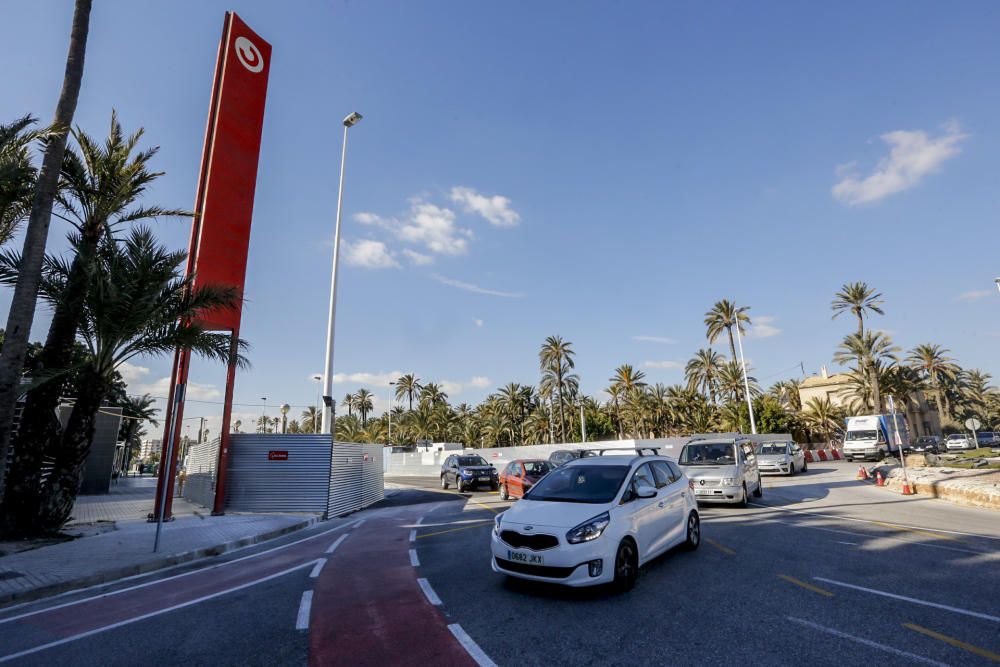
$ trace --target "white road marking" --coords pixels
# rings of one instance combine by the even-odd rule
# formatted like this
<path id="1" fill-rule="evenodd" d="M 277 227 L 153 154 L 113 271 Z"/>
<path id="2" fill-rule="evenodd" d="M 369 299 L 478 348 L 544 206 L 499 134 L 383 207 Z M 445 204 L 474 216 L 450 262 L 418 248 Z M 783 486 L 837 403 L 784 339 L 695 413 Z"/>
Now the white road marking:
<path id="1" fill-rule="evenodd" d="M 326 549 L 325 553 L 332 554 L 337 548 L 340 544 L 342 542 L 346 539 L 347 535 L 345 534 L 336 540 Z"/>
<path id="2" fill-rule="evenodd" d="M 313 591 L 303 591 L 297 615 L 295 627 L 296 630 L 308 630 L 310 617 L 311 605 L 313 595 Z"/>
<path id="3" fill-rule="evenodd" d="M 416 538 L 416 530 L 414 529 L 410 531 L 409 536 L 409 542 L 414 542 Z"/>
<path id="4" fill-rule="evenodd" d="M 836 541 L 837 543 L 845 545 L 857 546 L 857 543 L 852 542 L 840 541 Z"/>
<path id="5" fill-rule="evenodd" d="M 418 518 L 414 525 L 416 526 L 420 526 L 424 518 L 424 516 L 420 516 L 422 517 Z"/>
<path id="6" fill-rule="evenodd" d="M 310 578 L 317 578 L 321 572 L 323 568 L 327 562 L 327 558 L 320 558 L 315 561 L 315 565 L 313 569 L 310 573 Z"/>
<path id="7" fill-rule="evenodd" d="M 852 521 L 877 525 L 884 527 L 888 526 L 916 530 L 946 534 L 957 535 L 1000 541 L 1000 536 L 992 536 L 966 532 L 923 527 L 897 523 L 863 519 L 852 517 L 833 514 L 828 514 L 812 511 L 797 510 L 751 502 L 753 506 L 776 510 L 817 516 L 825 518 L 830 518 L 848 521 Z M 783 499 L 793 502 L 796 502 L 792 499 Z"/>
<path id="8" fill-rule="evenodd" d="M 342 524 L 335 527 L 295 541 L 252 554 L 168 577 L 155 579 L 144 583 L 84 598 L 6 618 L 0 619 L 0 624 L 2 624 L 43 613 L 91 601 L 110 597 L 160 583 L 169 581 L 204 572 L 268 554 L 320 537 L 349 526 L 351 524 Z M 158 572 L 145 573 L 128 578 L 155 576 Z M 119 582 L 106 582 L 93 587 L 106 587 Z M 169 569 L 186 566 L 191 566 L 194 561 L 173 566 Z M 46 602 L 42 600 L 29 602 L 23 604 L 37 604 Z M 67 592 L 67 594 L 80 593 L 81 590 Z M 14 608 L 0 610 L 3 614 Z M 217 558 L 220 556 L 213 556 L 209 558 Z"/>
<path id="9" fill-rule="evenodd" d="M 417 553 L 415 549 L 409 549 L 409 557 L 411 566 L 415 567 L 419 567 L 420 565 L 419 559 Z"/>
<path id="10" fill-rule="evenodd" d="M 25 650 L 17 653 L 0 656 L 0 663 L 16 659 L 51 648 L 65 644 L 110 630 L 190 606 L 234 592 L 277 578 L 311 565 L 313 561 L 309 561 L 268 576 L 221 591 L 162 609 L 144 614 L 125 620 Z"/>
<path id="11" fill-rule="evenodd" d="M 364 524 L 366 520 L 367 519 L 361 519 L 354 524 L 352 528 L 357 528 Z"/>
<path id="12" fill-rule="evenodd" d="M 845 535 L 849 535 L 871 539 L 887 539 L 901 542 L 908 545 L 951 551 L 982 556 L 987 556 L 991 558 L 997 557 L 997 552 L 989 552 L 965 549 L 938 544 L 934 544 L 908 540 L 892 535 L 877 535 L 860 533 L 853 531 L 841 530 L 817 526 L 801 525 L 796 527 L 828 532 Z"/>
<path id="13" fill-rule="evenodd" d="M 940 667 L 947 667 L 946 664 L 921 656 L 914 654 L 866 639 L 852 635 L 802 619 L 789 616 L 785 618 L 790 621 L 839 638 L 851 641 L 892 654 L 927 664 L 934 665 Z"/>
<path id="14" fill-rule="evenodd" d="M 439 606 L 443 603 L 441 600 L 432 588 L 426 578 L 418 578 L 417 582 L 430 603 L 435 606 Z"/>
<path id="15" fill-rule="evenodd" d="M 448 628 L 463 647 L 480 667 L 497 667 L 496 665 L 465 631 L 458 623 L 447 625 Z"/>
<path id="16" fill-rule="evenodd" d="M 983 619 L 995 622 L 1000 622 L 1000 617 L 951 606 L 878 590 L 820 577 L 813 577 L 813 579 L 834 585 L 904 601 L 940 609 L 977 618 Z"/>

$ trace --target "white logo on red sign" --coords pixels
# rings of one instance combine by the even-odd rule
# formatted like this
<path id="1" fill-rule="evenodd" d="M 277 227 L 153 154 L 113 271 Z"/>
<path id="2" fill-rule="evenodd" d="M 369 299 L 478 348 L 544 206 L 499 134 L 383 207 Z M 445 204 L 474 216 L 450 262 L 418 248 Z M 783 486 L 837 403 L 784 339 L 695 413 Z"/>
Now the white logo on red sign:
<path id="1" fill-rule="evenodd" d="M 234 45 L 236 55 L 241 64 L 252 73 L 258 73 L 263 69 L 264 63 L 262 55 L 259 50 L 250 40 L 241 36 L 236 38 Z"/>

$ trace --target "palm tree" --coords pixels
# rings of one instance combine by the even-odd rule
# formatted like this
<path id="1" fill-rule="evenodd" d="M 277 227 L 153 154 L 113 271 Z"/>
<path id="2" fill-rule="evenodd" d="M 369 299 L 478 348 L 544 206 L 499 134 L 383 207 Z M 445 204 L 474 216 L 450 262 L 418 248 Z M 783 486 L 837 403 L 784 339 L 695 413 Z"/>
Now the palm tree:
<path id="1" fill-rule="evenodd" d="M 9 124 L 0 124 L 0 246 L 7 242 L 30 212 L 37 172 L 32 163 L 29 148 L 32 143 L 49 133 L 28 130 L 37 120 L 30 116 L 25 116 Z"/>
<path id="2" fill-rule="evenodd" d="M 344 397 L 341 402 L 341 406 L 347 408 L 349 417 L 353 417 L 353 412 L 355 405 L 354 399 L 355 397 L 352 393 L 347 393 Z"/>
<path id="3" fill-rule="evenodd" d="M 751 399 L 761 394 L 756 378 L 748 374 L 751 369 L 748 368 L 747 382 L 744 382 L 743 367 L 739 361 L 733 360 L 728 360 L 722 363 L 717 375 L 717 386 L 720 392 L 732 401 L 741 401 L 745 399 L 746 390 L 746 383 L 750 386 Z"/>
<path id="4" fill-rule="evenodd" d="M 22 250 L 23 266 L 17 280 L 7 318 L 5 343 L 0 350 L 0 499 L 4 496 L 6 470 L 11 429 L 19 390 L 19 385 L 42 277 L 42 269 L 51 216 L 66 145 L 67 132 L 72 125 L 82 80 L 92 0 L 75 0 L 74 13 L 62 89 L 56 108 L 52 126 L 55 130 L 46 145 L 41 166 L 36 180 L 29 219 Z"/>
<path id="5" fill-rule="evenodd" d="M 834 312 L 833 319 L 845 312 L 852 312 L 858 319 L 858 337 L 862 336 L 864 332 L 864 316 L 870 312 L 883 315 L 884 311 L 879 307 L 883 304 L 882 295 L 863 282 L 845 283 L 830 305 Z"/>
<path id="6" fill-rule="evenodd" d="M 564 409 L 563 383 L 564 375 L 567 370 L 574 368 L 574 359 L 575 353 L 572 349 L 572 345 L 569 341 L 565 341 L 561 336 L 548 336 L 540 348 L 539 355 L 540 370 L 544 373 L 548 371 L 555 374 L 555 394 L 558 404 L 560 433 L 562 442 L 566 442 L 566 427 Z"/>
<path id="7" fill-rule="evenodd" d="M 844 338 L 833 358 L 835 362 L 844 365 L 853 360 L 857 360 L 858 366 L 855 370 L 861 380 L 870 386 L 872 402 L 872 406 L 877 413 L 883 411 L 879 383 L 879 374 L 885 369 L 898 361 L 896 354 L 901 348 L 894 346 L 890 337 L 882 332 L 867 331 L 862 334 L 850 334 Z"/>
<path id="8" fill-rule="evenodd" d="M 707 328 L 706 333 L 709 343 L 714 343 L 725 329 L 727 333 L 731 352 L 731 358 L 736 360 L 736 352 L 732 328 L 738 325 L 740 334 L 746 333 L 745 325 L 751 324 L 750 316 L 745 313 L 751 308 L 746 306 L 738 308 L 735 303 L 723 298 L 715 304 L 711 310 L 706 313 L 704 323 Z"/>
<path id="9" fill-rule="evenodd" d="M 448 396 L 440 387 L 437 383 L 428 383 L 420 388 L 420 403 L 434 407 L 442 405 L 447 405 Z"/>
<path id="10" fill-rule="evenodd" d="M 310 406 L 301 412 L 299 423 L 301 432 L 306 433 L 315 433 L 318 429 L 318 421 L 320 417 L 320 414 L 316 406 Z"/>
<path id="11" fill-rule="evenodd" d="M 767 393 L 780 401 L 783 406 L 792 411 L 798 411 L 802 409 L 801 399 L 799 392 L 799 381 L 791 379 L 774 383 L 769 389 Z"/>
<path id="12" fill-rule="evenodd" d="M 128 470 L 130 465 L 134 449 L 138 450 L 138 436 L 142 428 L 143 422 L 148 421 L 155 427 L 159 424 L 154 418 L 158 411 L 154 406 L 156 401 L 147 393 L 140 396 L 127 396 L 119 402 L 123 410 L 123 439 L 126 444 L 125 457 L 123 464 L 123 470 Z"/>
<path id="13" fill-rule="evenodd" d="M 193 290 L 193 279 L 182 274 L 187 253 L 170 251 L 159 244 L 148 228 L 136 227 L 124 241 L 108 240 L 101 244 L 98 269 L 86 300 L 80 334 L 92 357 L 82 371 L 82 379 L 66 428 L 52 452 L 53 468 L 48 478 L 34 528 L 22 527 L 31 530 L 51 530 L 63 525 L 71 512 L 94 431 L 96 416 L 119 367 L 137 357 L 161 356 L 180 348 L 211 359 L 244 367 L 249 364 L 241 352 L 247 347 L 245 341 L 238 341 L 234 352 L 230 335 L 206 331 L 197 322 L 201 315 L 214 309 L 239 307 L 238 290 L 211 286 Z M 72 269 L 64 265 L 61 274 L 53 282 L 65 286 Z"/>
<path id="14" fill-rule="evenodd" d="M 699 350 L 691 360 L 685 365 L 685 374 L 689 388 L 700 390 L 709 398 L 712 403 L 716 403 L 716 395 L 718 379 L 722 366 L 725 362 L 725 357 L 709 348 Z"/>
<path id="15" fill-rule="evenodd" d="M 609 380 L 613 386 L 617 386 L 626 403 L 631 409 L 633 432 L 636 437 L 640 436 L 639 420 L 636 411 L 638 401 L 637 396 L 647 385 L 644 381 L 645 375 L 643 371 L 635 369 L 629 364 L 623 364 L 616 369 L 614 374 Z"/>
<path id="16" fill-rule="evenodd" d="M 113 112 L 108 140 L 100 143 L 78 129 L 72 133 L 79 150 L 69 146 L 64 154 L 61 189 L 56 196 L 60 212 L 55 214 L 73 224 L 75 253 L 66 282 L 61 291 L 38 364 L 44 374 L 57 372 L 70 366 L 77 332 L 99 260 L 98 247 L 104 237 L 121 225 L 158 217 L 184 215 L 183 211 L 169 210 L 156 206 L 146 207 L 136 203 L 162 172 L 152 172 L 148 165 L 158 150 L 154 148 L 136 153 L 135 149 L 143 133 L 141 129 L 130 136 L 125 136 L 116 116 Z M 15 451 L 32 447 L 34 443 L 52 441 L 57 438 L 60 427 L 54 416 L 60 400 L 61 388 L 57 382 L 41 383 L 29 391 L 21 416 Z M 24 260 L 10 259 L 22 266 Z"/>
<path id="17" fill-rule="evenodd" d="M 400 376 L 395 383 L 395 396 L 396 400 L 400 400 L 405 396 L 408 398 L 409 410 L 413 410 L 413 398 L 415 393 L 418 393 L 421 388 L 420 381 L 413 373 Z"/>
<path id="18" fill-rule="evenodd" d="M 365 388 L 360 388 L 352 399 L 354 409 L 360 414 L 363 428 L 367 428 L 367 416 L 373 409 L 373 394 Z"/>
<path id="19" fill-rule="evenodd" d="M 918 345 L 911 350 L 906 360 L 909 364 L 926 378 L 935 397 L 936 406 L 943 419 L 947 421 L 951 419 L 949 407 L 943 389 L 942 380 L 954 380 L 960 371 L 959 367 L 946 354 L 951 350 L 945 349 L 938 345 L 928 343 Z"/>
<path id="20" fill-rule="evenodd" d="M 828 443 L 832 440 L 830 435 L 843 429 L 843 416 L 841 410 L 826 396 L 820 398 L 814 397 L 807 402 L 802 413 L 803 420 L 807 428 L 823 434 Z"/>

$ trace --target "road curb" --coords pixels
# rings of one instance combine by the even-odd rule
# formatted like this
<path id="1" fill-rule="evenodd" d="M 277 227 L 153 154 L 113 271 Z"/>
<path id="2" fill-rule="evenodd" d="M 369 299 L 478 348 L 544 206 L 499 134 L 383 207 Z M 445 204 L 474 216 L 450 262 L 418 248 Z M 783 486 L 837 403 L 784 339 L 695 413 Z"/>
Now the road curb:
<path id="1" fill-rule="evenodd" d="M 301 530 L 311 527 L 320 520 L 316 517 L 310 517 L 298 522 L 263 533 L 228 542 L 181 553 L 168 555 L 148 562 L 111 569 L 87 576 L 37 587 L 23 591 L 17 591 L 0 594 L 0 611 L 12 602 L 28 602 L 42 599 L 77 589 L 104 583 L 110 583 L 127 577 L 150 573 L 175 565 L 194 561 L 204 558 L 218 556 L 237 549 L 274 539 Z"/>

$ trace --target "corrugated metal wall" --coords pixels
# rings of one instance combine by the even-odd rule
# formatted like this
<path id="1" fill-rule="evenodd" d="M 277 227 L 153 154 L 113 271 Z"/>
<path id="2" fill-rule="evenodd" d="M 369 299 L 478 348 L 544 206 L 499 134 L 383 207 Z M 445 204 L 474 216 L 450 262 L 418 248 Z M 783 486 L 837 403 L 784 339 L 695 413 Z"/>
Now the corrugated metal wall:
<path id="1" fill-rule="evenodd" d="M 366 507 L 384 498 L 382 445 L 337 442 L 333 444 L 329 481 L 329 495 L 326 510 L 327 517 L 340 516 Z"/>
<path id="2" fill-rule="evenodd" d="M 217 438 L 211 441 L 198 444 L 194 444 L 189 447 L 185 462 L 186 478 L 183 488 L 183 497 L 187 500 L 201 505 L 207 508 L 214 508 L 214 502 L 216 475 L 216 470 L 220 440 Z"/>
<path id="3" fill-rule="evenodd" d="M 330 450 L 331 440 L 330 435 L 232 434 L 230 442 L 226 505 L 227 511 L 260 512 L 309 512 L 322 513 L 327 509 L 330 474 Z"/>

